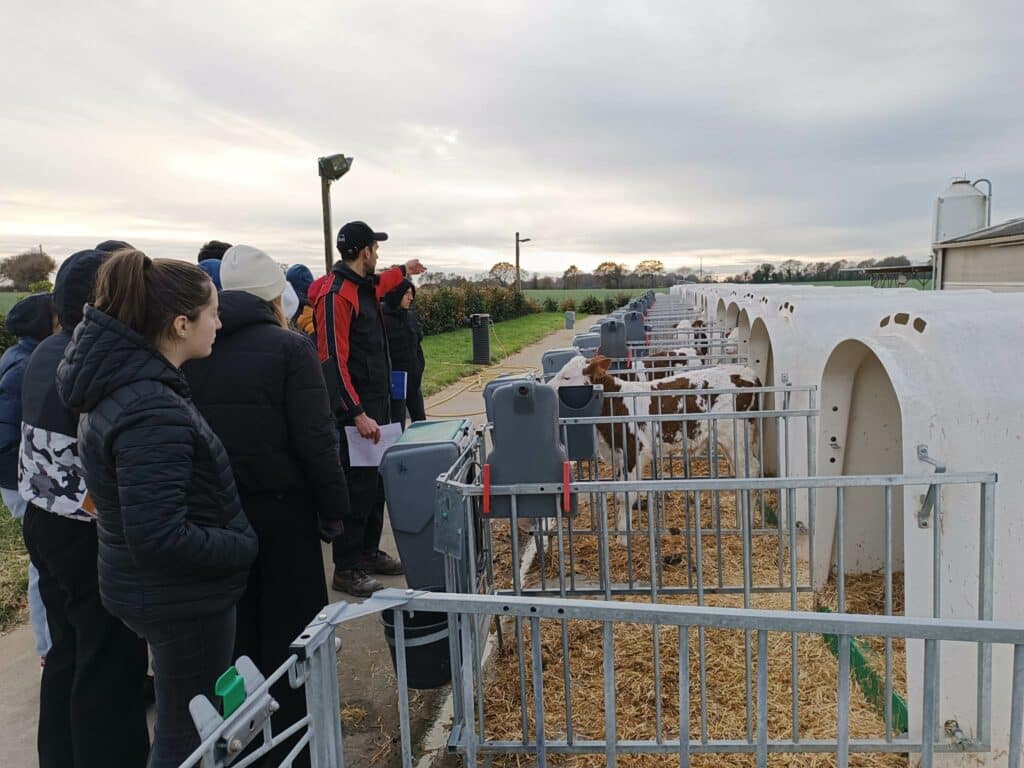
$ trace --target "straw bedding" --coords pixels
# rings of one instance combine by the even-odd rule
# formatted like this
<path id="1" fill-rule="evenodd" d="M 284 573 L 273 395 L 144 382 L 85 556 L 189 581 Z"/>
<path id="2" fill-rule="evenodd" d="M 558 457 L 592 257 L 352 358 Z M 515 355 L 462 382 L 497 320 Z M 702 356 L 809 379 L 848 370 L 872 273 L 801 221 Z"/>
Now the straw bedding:
<path id="1" fill-rule="evenodd" d="M 656 693 L 652 628 L 626 624 L 614 627 L 618 739 L 655 739 Z M 712 739 L 747 739 L 746 667 L 744 633 L 728 630 L 706 631 L 707 736 Z M 604 738 L 602 629 L 596 622 L 569 622 L 572 723 L 576 739 Z M 835 738 L 838 662 L 821 637 L 812 634 L 798 638 L 798 694 L 801 739 Z M 655 507 L 662 520 L 662 535 L 656 539 L 656 579 L 660 585 L 691 586 L 696 585 L 696 553 L 693 538 L 688 558 L 685 535 L 687 502 L 692 516 L 694 499 L 679 492 L 665 494 Z M 503 650 L 492 661 L 485 691 L 487 738 L 522 740 L 519 669 L 516 645 L 509 631 Z M 769 637 L 768 710 L 769 739 L 792 736 L 791 635 L 773 632 Z M 750 595 L 750 608 L 790 610 L 788 536 L 753 536 L 751 583 L 779 585 L 780 562 L 785 593 Z M 566 723 L 561 624 L 546 620 L 541 627 L 546 732 L 549 739 L 566 737 Z M 646 511 L 635 512 L 630 551 L 611 540 L 609 566 L 613 583 L 644 585 L 651 580 Z M 662 737 L 675 738 L 679 734 L 678 633 L 675 627 L 660 627 Z M 742 538 L 734 533 L 721 535 L 723 568 L 719 575 L 717 541 L 713 535 L 703 537 L 703 581 L 705 588 L 743 585 Z M 849 576 L 846 581 L 846 610 L 853 613 L 884 613 L 882 575 Z M 851 738 L 881 737 L 885 732 L 882 717 L 851 681 L 849 722 Z M 597 535 L 573 535 L 571 564 L 578 583 L 597 584 L 601 567 Z M 508 521 L 492 522 L 496 582 L 499 589 L 510 587 L 512 559 Z M 697 631 L 690 630 L 690 738 L 700 738 L 701 712 Z M 824 766 L 836 762 L 830 754 L 769 755 L 769 765 Z M 797 610 L 836 607 L 835 584 L 831 582 L 818 594 L 798 593 Z M 534 733 L 530 627 L 523 623 L 528 732 Z M 694 766 L 754 765 L 754 755 L 694 755 Z M 853 754 L 851 766 L 907 766 L 905 755 Z M 558 539 L 551 535 L 542 568 L 549 588 L 559 583 Z M 621 766 L 679 765 L 677 755 L 619 756 Z M 548 756 L 550 766 L 604 766 L 604 755 Z M 893 643 L 894 690 L 906 691 L 905 653 L 901 640 Z M 743 594 L 705 594 L 704 605 L 743 608 Z M 736 494 L 719 493 L 719 512 L 729 528 L 735 520 Z M 902 574 L 893 574 L 893 613 L 902 614 Z M 508 755 L 495 758 L 494 766 L 531 765 L 531 757 Z M 870 665 L 884 665 L 884 640 L 863 638 L 875 652 Z M 711 493 L 702 497 L 702 528 L 713 528 Z M 661 603 L 697 605 L 696 595 L 658 596 Z M 757 642 L 755 633 L 750 642 L 752 661 L 750 684 L 756 694 Z M 589 526 L 590 504 L 582 498 L 575 528 Z M 570 540 L 564 530 L 562 559 L 568 578 Z M 539 584 L 541 569 L 537 558 L 526 583 Z M 529 540 L 529 522 L 520 522 L 520 547 Z M 808 584 L 806 563 L 798 566 L 797 584 Z M 649 595 L 615 598 L 648 603 Z M 754 520 L 761 521 L 760 501 L 754 500 Z M 614 530 L 614 512 L 608 503 L 608 526 Z M 774 509 L 776 499 L 770 492 L 763 500 Z M 755 700 L 751 694 L 751 717 L 756 717 Z"/>

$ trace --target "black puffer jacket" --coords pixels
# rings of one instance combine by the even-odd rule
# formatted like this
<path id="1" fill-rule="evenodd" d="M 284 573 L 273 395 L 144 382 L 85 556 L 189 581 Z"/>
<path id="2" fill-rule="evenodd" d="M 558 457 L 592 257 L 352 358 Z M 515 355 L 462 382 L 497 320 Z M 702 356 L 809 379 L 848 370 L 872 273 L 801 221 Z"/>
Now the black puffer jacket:
<path id="1" fill-rule="evenodd" d="M 80 456 L 89 493 L 98 514 L 99 555 L 98 564 L 101 598 L 109 611 L 120 618 L 147 621 L 219 612 L 237 602 L 245 587 L 249 568 L 257 553 L 257 539 L 242 511 L 227 455 L 222 444 L 190 401 L 186 379 L 142 337 L 118 321 L 89 306 L 58 369 L 57 386 L 64 403 L 81 413 L 78 431 Z"/>
<path id="2" fill-rule="evenodd" d="M 389 293 L 382 305 L 382 311 L 388 338 L 391 364 L 394 371 L 407 371 L 410 386 L 415 382 L 418 386 L 425 368 L 425 360 L 421 345 L 423 335 L 420 329 L 417 316 L 414 309 L 405 309 L 387 300 L 393 295 Z"/>
<path id="3" fill-rule="evenodd" d="M 221 327 L 211 357 L 189 362 L 182 368 L 193 394 L 194 402 L 226 447 L 242 498 L 252 494 L 284 495 L 299 490 L 311 495 L 316 510 L 282 509 L 282 514 L 310 513 L 314 531 L 316 520 L 340 520 L 349 512 L 347 487 L 339 458 L 338 438 L 321 369 L 315 350 L 300 334 L 281 328 L 269 303 L 245 291 L 224 291 L 219 294 Z"/>

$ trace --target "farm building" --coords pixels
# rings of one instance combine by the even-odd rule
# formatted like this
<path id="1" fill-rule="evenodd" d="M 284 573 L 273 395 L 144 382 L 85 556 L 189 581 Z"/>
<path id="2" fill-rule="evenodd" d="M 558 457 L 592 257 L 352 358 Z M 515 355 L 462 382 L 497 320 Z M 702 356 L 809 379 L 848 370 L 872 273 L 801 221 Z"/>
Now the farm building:
<path id="1" fill-rule="evenodd" d="M 1024 218 L 1016 218 L 995 226 L 987 227 L 940 242 L 935 247 L 935 271 L 936 287 L 941 290 L 986 289 L 999 292 L 1024 290 Z"/>

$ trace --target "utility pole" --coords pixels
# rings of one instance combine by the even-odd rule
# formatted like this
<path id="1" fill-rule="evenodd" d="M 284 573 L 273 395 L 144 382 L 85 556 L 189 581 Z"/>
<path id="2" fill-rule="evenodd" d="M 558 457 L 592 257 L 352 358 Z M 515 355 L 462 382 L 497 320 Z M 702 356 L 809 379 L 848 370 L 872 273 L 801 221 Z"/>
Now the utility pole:
<path id="1" fill-rule="evenodd" d="M 703 283 L 703 268 L 702 266 L 703 258 L 701 255 L 699 258 L 699 281 Z"/>
<path id="2" fill-rule="evenodd" d="M 517 230 L 515 234 L 515 284 L 517 293 L 521 292 L 520 265 L 520 244 L 523 243 L 530 242 L 531 238 L 520 238 L 520 234 Z"/>

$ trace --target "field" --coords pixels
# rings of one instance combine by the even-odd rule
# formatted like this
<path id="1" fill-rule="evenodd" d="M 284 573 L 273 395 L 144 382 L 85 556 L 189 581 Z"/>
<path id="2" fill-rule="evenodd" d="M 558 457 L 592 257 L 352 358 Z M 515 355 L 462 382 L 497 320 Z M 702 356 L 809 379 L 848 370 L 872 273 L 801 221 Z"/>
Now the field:
<path id="1" fill-rule="evenodd" d="M 5 315 L 13 306 L 18 301 L 28 295 L 27 293 L 17 292 L 0 292 L 0 314 Z"/>
<path id="2" fill-rule="evenodd" d="M 557 301 L 569 298 L 579 301 L 588 296 L 595 296 L 602 299 L 609 296 L 613 297 L 623 293 L 633 297 L 638 296 L 646 290 L 641 288 L 621 289 L 592 288 L 590 289 L 550 289 L 526 290 L 522 292 L 535 301 L 542 301 L 547 298 L 553 298 Z M 668 293 L 668 288 L 657 288 L 655 292 L 663 294 Z"/>
<path id="3" fill-rule="evenodd" d="M 482 367 L 472 365 L 472 345 L 470 328 L 425 337 L 422 343 L 426 364 L 422 388 L 425 397 L 437 392 L 461 378 L 477 373 Z M 496 323 L 492 326 L 491 349 L 492 362 L 498 361 L 537 341 L 552 332 L 564 327 L 564 314 L 556 312 L 533 314 L 507 321 Z"/>
<path id="4" fill-rule="evenodd" d="M 27 617 L 26 595 L 28 555 L 25 550 L 19 522 L 13 519 L 4 505 L 0 504 L 0 633 Z"/>

